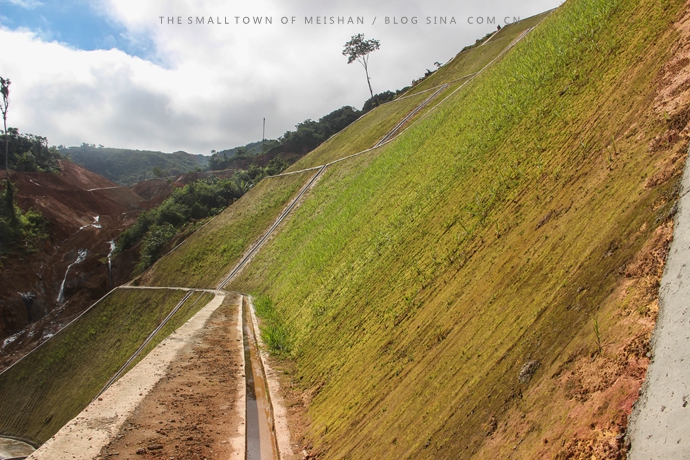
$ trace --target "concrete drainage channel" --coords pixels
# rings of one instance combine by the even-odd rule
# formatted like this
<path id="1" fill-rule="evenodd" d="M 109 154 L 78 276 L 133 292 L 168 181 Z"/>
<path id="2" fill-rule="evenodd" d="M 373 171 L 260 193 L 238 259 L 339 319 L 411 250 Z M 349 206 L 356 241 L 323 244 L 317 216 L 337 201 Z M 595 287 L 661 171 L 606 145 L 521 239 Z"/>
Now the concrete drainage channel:
<path id="1" fill-rule="evenodd" d="M 243 339 L 245 370 L 246 396 L 246 452 L 245 459 L 250 460 L 280 459 L 276 437 L 272 405 L 269 391 L 267 386 L 263 363 L 256 337 L 250 303 L 244 295 L 241 301 L 241 308 L 243 328 Z"/>
<path id="2" fill-rule="evenodd" d="M 16 460 L 25 459 L 37 449 L 33 445 L 23 440 L 12 437 L 0 436 L 0 460 Z"/>

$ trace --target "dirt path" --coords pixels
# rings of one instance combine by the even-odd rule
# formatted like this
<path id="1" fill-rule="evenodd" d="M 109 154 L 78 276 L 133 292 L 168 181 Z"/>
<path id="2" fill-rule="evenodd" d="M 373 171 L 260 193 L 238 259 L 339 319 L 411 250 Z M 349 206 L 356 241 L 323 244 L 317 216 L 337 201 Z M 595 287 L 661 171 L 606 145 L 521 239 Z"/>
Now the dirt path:
<path id="1" fill-rule="evenodd" d="M 241 337 L 239 331 L 237 297 L 233 296 L 214 312 L 203 330 L 180 352 L 163 377 L 124 424 L 114 440 L 101 450 L 100 458 L 130 458 L 223 459 L 244 458 L 244 408 L 243 393 L 238 389 L 244 385 Z"/>
<path id="2" fill-rule="evenodd" d="M 263 392 L 269 426 L 256 425 L 273 433 L 269 442 L 281 453 L 267 456 L 289 460 L 303 457 L 294 453 L 301 450 L 299 443 L 292 445 L 288 420 L 302 419 L 305 415 L 303 406 L 288 411 L 279 383 L 280 375 L 268 363 L 268 357 L 260 337 L 255 334 L 259 327 L 248 297 L 240 294 L 214 291 L 218 295 L 195 316 L 159 345 L 143 360 L 108 389 L 29 458 L 47 460 L 128 458 L 157 459 L 244 459 L 248 451 L 247 401 L 248 385 L 245 376 L 247 351 L 243 342 L 243 326 L 250 331 L 249 338 L 256 343 L 249 352 L 257 371 L 253 373 L 255 393 Z M 244 322 L 242 316 L 243 299 L 245 306 Z"/>
<path id="3" fill-rule="evenodd" d="M 173 362 L 179 362 L 178 356 L 198 343 L 201 336 L 211 317 L 221 305 L 236 297 L 226 293 L 218 293 L 215 298 L 205 306 L 191 319 L 162 342 L 139 363 L 65 426 L 28 458 L 36 460 L 91 459 L 97 458 L 102 448 L 118 436 L 122 426 L 136 410 L 161 379 L 170 376 L 166 371 Z M 234 392 L 236 387 L 229 391 Z"/>

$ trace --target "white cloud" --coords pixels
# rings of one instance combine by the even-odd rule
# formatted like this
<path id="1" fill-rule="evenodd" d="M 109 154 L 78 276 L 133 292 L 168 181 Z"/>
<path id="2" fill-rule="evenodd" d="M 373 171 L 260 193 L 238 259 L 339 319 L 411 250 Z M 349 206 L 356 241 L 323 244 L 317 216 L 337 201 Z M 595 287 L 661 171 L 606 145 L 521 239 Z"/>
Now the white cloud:
<path id="1" fill-rule="evenodd" d="M 353 0 L 344 5 L 332 5 L 314 0 L 227 2 L 212 0 L 141 1 L 137 0 L 92 0 L 92 7 L 124 27 L 133 41 L 142 36 L 153 41 L 156 52 L 152 63 L 117 50 L 83 51 L 46 41 L 29 32 L 0 29 L 0 74 L 13 80 L 9 123 L 23 131 L 47 136 L 51 143 L 73 145 L 83 142 L 133 148 L 206 153 L 260 139 L 262 118 L 267 117 L 267 137 L 277 137 L 306 118 L 317 118 L 345 104 L 360 107 L 369 95 L 363 71 L 355 64 L 348 65 L 340 52 L 344 43 L 356 32 L 381 40 L 381 49 L 371 56 L 370 71 L 375 92 L 404 87 L 438 61 L 443 62 L 495 26 L 467 26 L 466 19 L 469 15 L 529 16 L 561 3 L 556 0 L 534 1 L 517 6 L 512 3 L 488 0 L 459 2 L 442 0 L 374 3 L 368 0 Z M 364 16 L 369 22 L 376 15 L 378 24 L 371 26 L 280 24 L 280 18 L 296 16 L 299 23 L 305 16 Z M 383 16 L 436 16 L 456 16 L 458 26 L 383 25 Z M 170 16 L 228 18 L 232 25 L 160 25 L 159 16 Z M 274 25 L 234 25 L 235 16 L 272 16 Z"/>
<path id="2" fill-rule="evenodd" d="M 0 0 L 0 3 L 8 3 L 22 8 L 29 9 L 34 9 L 37 7 L 42 5 L 43 3 L 37 0 Z"/>

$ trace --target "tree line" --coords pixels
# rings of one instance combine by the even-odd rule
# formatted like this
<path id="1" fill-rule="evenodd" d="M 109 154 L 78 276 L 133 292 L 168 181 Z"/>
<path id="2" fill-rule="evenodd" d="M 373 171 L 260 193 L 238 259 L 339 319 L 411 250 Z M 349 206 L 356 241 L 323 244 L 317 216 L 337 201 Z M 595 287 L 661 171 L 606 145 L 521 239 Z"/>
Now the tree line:
<path id="1" fill-rule="evenodd" d="M 217 152 L 213 151 L 208 164 L 209 170 L 219 170 L 228 169 L 237 158 L 245 158 L 255 156 L 261 153 L 279 152 L 291 152 L 305 155 L 313 150 L 332 136 L 344 129 L 360 117 L 381 104 L 391 101 L 410 87 L 395 91 L 386 91 L 376 94 L 365 102 L 361 111 L 351 106 L 343 106 L 320 118 L 316 121 L 309 119 L 297 124 L 294 131 L 287 130 L 279 139 L 266 140 L 263 149 L 256 147 L 261 143 L 253 143 L 246 146 Z"/>
<path id="2" fill-rule="evenodd" d="M 7 142 L 7 150 L 2 152 L 2 161 L 7 163 L 9 169 L 26 172 L 45 172 L 50 171 L 54 172 L 59 171 L 59 165 L 58 161 L 64 157 L 58 152 L 56 147 L 48 145 L 48 141 L 46 137 L 30 134 L 22 134 L 18 132 L 17 128 L 8 128 L 7 133 L 2 135 L 3 143 Z"/>
<path id="3" fill-rule="evenodd" d="M 0 94 L 2 98 L 0 105 L 0 111 L 3 117 L 3 129 L 2 139 L 4 146 L 3 156 L 6 177 L 2 193 L 2 205 L 0 209 L 0 255 L 20 249 L 31 251 L 35 250 L 33 244 L 47 237 L 47 220 L 37 211 L 32 209 L 23 213 L 17 206 L 14 186 L 10 179 L 9 168 L 33 171 L 44 170 L 52 170 L 59 167 L 57 161 L 60 157 L 55 150 L 48 147 L 47 139 L 38 136 L 28 135 L 20 135 L 16 129 L 6 127 L 9 108 L 11 80 L 0 76 Z"/>
<path id="4" fill-rule="evenodd" d="M 230 179 L 221 179 L 214 177 L 200 179 L 182 187 L 174 189 L 172 195 L 156 208 L 140 213 L 133 226 L 121 233 L 116 243 L 116 254 L 129 249 L 141 243 L 139 262 L 135 269 L 135 273 L 140 273 L 155 262 L 161 255 L 162 249 L 183 231 L 209 217 L 217 215 L 239 198 L 264 177 L 282 172 L 289 165 L 279 158 L 274 158 L 265 168 L 252 164 L 248 169 L 237 171 Z"/>

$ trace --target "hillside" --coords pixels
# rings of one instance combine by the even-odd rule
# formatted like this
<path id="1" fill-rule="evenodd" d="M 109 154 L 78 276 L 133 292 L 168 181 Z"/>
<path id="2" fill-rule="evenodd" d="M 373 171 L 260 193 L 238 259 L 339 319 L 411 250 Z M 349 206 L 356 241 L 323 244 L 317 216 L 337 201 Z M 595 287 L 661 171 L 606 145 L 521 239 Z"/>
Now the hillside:
<path id="1" fill-rule="evenodd" d="M 16 434 L 42 443 L 79 412 L 103 387 L 108 380 L 142 344 L 149 334 L 177 305 L 185 307 L 176 312 L 171 323 L 174 327 L 168 334 L 183 324 L 189 318 L 188 309 L 198 303 L 208 302 L 208 293 L 195 293 L 187 299 L 182 291 L 153 291 L 139 292 L 127 289 L 119 289 L 87 311 L 80 322 L 73 323 L 14 367 L 14 372 L 0 375 L 0 385 L 6 392 L 22 396 L 15 398 L 3 398 L 0 405 L 6 415 L 2 421 L 2 434 Z M 26 412 L 27 402 L 38 395 L 43 395 L 41 404 Z M 114 336 L 108 332 L 110 328 L 129 331 L 127 336 Z M 56 355 L 62 356 L 59 360 L 49 358 Z M 142 310 L 146 311 L 144 315 L 137 314 Z"/>
<path id="2" fill-rule="evenodd" d="M 384 147 L 331 166 L 277 234 L 228 288 L 271 297 L 288 331 L 295 366 L 292 382 L 311 399 L 306 443 L 323 458 L 492 458 L 512 455 L 523 458 L 581 455 L 590 448 L 602 455 L 622 450 L 616 436 L 623 431 L 647 364 L 645 353 L 655 314 L 655 293 L 671 231 L 670 216 L 685 155 L 685 104 L 668 111 L 658 102 L 662 89 L 661 74 L 680 36 L 672 25 L 684 8 L 683 2 L 607 1 L 571 1 L 547 18 L 493 66 L 470 78 L 521 34 L 530 21 L 506 28 L 486 45 L 461 54 L 404 98 L 378 108 L 296 163 L 291 170 L 316 166 L 369 148 L 425 97 L 416 91 L 449 82 L 435 102 L 448 98 Z M 210 286 L 244 250 L 206 243 L 234 226 L 241 242 L 252 241 L 242 229 L 244 214 L 230 209 L 216 227 L 209 226 L 143 277 L 140 284 Z M 295 175 L 271 181 L 244 202 L 269 203 L 258 196 Z"/>
<path id="3" fill-rule="evenodd" d="M 673 217 L 688 146 L 690 102 L 690 6 L 681 0 L 570 0 L 558 9 L 506 27 L 479 46 L 464 51 L 398 99 L 375 108 L 291 166 L 285 174 L 266 178 L 134 281 L 144 290 L 127 292 L 123 306 L 152 298 L 151 287 L 220 288 L 254 295 L 261 307 L 264 340 L 274 353 L 273 365 L 280 367 L 295 452 L 307 451 L 309 458 L 626 458 L 626 424 L 649 364 L 649 339 L 656 320 L 659 281 L 673 231 Z M 3 412 L 0 426 L 12 427 L 14 435 L 44 440 L 58 428 L 36 418 L 25 422 Z M 73 327 L 102 327 L 105 343 L 140 341 L 142 331 L 110 327 L 96 314 Z M 39 386 L 10 411 L 42 414 L 44 387 Z M 54 372 L 64 388 L 77 385 L 82 365 L 72 361 Z M 113 358 L 93 342 L 85 342 L 82 349 L 110 370 L 125 357 Z M 0 376 L 0 390 L 8 397 L 26 391 L 15 384 L 21 365 Z M 34 366 L 53 362 L 60 353 L 59 341 L 41 357 L 33 353 L 24 360 Z M 61 402 L 73 413 L 94 395 L 95 382 L 72 402 Z M 131 308 L 131 314 L 155 325 L 150 310 Z M 114 291 L 104 304 L 117 303 L 122 292 Z M 140 446 L 125 440 L 120 443 L 134 453 Z M 248 256 L 247 265 L 235 275 L 234 267 Z M 209 439 L 214 430 L 193 426 Z M 159 449 L 173 455 L 171 442 Z M 125 427 L 116 437 L 129 436 Z"/>
<path id="4" fill-rule="evenodd" d="M 17 202 L 22 209 L 37 209 L 46 221 L 47 238 L 36 248 L 23 248 L 0 258 L 0 271 L 3 281 L 0 286 L 0 367 L 4 367 L 53 333 L 110 289 L 112 284 L 120 284 L 126 280 L 132 269 L 127 253 L 112 263 L 112 279 L 108 271 L 108 255 L 111 251 L 110 242 L 132 223 L 141 209 L 142 198 L 128 188 L 122 187 L 78 165 L 61 159 L 58 172 L 25 172 L 11 171 L 11 179 L 16 189 Z M 80 251 L 86 251 L 84 259 L 67 270 L 78 258 Z M 63 301 L 57 300 L 62 291 Z"/>
<path id="5" fill-rule="evenodd" d="M 166 172 L 171 177 L 205 168 L 209 159 L 203 155 L 195 155 L 180 151 L 171 154 L 155 151 L 147 151 L 101 147 L 97 147 L 90 144 L 83 144 L 78 147 L 61 148 L 59 152 L 78 164 L 120 185 L 130 186 L 138 182 L 154 178 L 153 169 L 157 167 Z"/>

